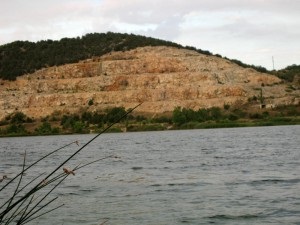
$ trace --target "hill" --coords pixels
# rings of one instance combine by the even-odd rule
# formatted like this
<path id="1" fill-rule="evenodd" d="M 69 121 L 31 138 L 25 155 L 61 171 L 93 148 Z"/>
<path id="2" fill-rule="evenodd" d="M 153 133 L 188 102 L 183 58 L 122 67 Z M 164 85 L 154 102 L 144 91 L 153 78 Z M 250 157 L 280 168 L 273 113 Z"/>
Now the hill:
<path id="1" fill-rule="evenodd" d="M 55 66 L 66 65 L 64 64 L 74 63 L 97 56 L 98 57 L 113 51 L 127 51 L 138 47 L 151 46 L 165 46 L 181 48 L 193 50 L 206 55 L 213 55 L 209 51 L 193 48 L 195 47 L 184 46 L 168 41 L 132 34 L 126 34 L 107 32 L 109 33 L 95 33 L 87 34 L 81 37 L 71 38 L 64 38 L 58 41 L 48 40 L 44 40 L 36 42 L 22 41 L 17 41 L 4 45 L 0 46 L 0 78 L 7 80 L 14 80 L 19 76 L 32 73 L 40 69 Z M 253 68 L 258 71 L 263 72 L 269 72 L 264 68 L 259 66 L 249 65 L 243 63 L 237 60 L 231 60 L 235 63 L 246 68 Z M 217 54 L 216 56 L 221 58 L 223 57 Z"/>
<path id="2" fill-rule="evenodd" d="M 299 89 L 290 84 L 286 84 L 278 77 L 248 68 L 244 68 L 231 61 L 215 56 L 203 54 L 196 51 L 176 47 L 158 46 L 156 47 L 142 47 L 127 51 L 117 51 L 108 53 L 102 56 L 64 65 L 44 68 L 31 74 L 20 76 L 14 81 L 2 80 L 0 84 L 0 114 L 2 118 L 15 112 L 20 111 L 30 117 L 37 118 L 45 117 L 52 114 L 63 114 L 87 111 L 95 112 L 106 108 L 119 106 L 130 108 L 140 102 L 144 102 L 136 111 L 153 115 L 171 112 L 178 106 L 194 109 L 207 108 L 215 106 L 222 107 L 226 104 L 239 108 L 245 106 L 259 108 L 261 104 L 265 107 L 273 107 L 290 104 L 299 105 Z"/>

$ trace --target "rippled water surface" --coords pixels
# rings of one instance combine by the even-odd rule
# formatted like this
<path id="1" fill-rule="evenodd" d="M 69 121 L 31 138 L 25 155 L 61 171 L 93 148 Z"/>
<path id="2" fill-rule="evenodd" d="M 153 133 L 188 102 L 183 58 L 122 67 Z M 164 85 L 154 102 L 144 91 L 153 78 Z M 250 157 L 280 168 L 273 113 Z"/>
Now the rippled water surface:
<path id="1" fill-rule="evenodd" d="M 69 176 L 51 196 L 59 198 L 54 205 L 65 204 L 65 206 L 36 220 L 33 224 L 62 224 L 66 225 L 81 224 L 99 224 L 107 220 L 106 225 L 127 224 L 131 225 L 218 224 L 300 224 L 300 126 L 280 126 L 270 127 L 194 130 L 111 134 L 103 134 L 88 146 L 73 160 L 67 163 L 70 168 L 113 154 L 119 157 L 100 161 L 83 168 L 77 172 L 75 176 Z M 39 164 L 23 178 L 26 179 L 51 170 L 95 135 L 70 135 L 64 136 L 0 138 L 0 174 L 7 174 L 11 177 L 20 171 L 25 149 L 27 153 L 27 165 L 47 153 L 68 143 L 78 140 L 79 146 L 74 144 Z M 3 190 L 0 194 L 0 204 L 8 193 Z"/>

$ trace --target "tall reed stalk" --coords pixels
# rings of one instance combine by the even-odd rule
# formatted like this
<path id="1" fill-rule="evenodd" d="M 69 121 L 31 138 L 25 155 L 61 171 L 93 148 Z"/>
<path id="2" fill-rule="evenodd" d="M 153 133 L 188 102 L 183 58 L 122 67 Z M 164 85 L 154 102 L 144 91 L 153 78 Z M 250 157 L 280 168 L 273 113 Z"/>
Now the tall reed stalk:
<path id="1" fill-rule="evenodd" d="M 85 148 L 98 137 L 124 118 L 143 103 L 140 103 L 116 120 L 116 122 L 108 126 L 96 135 L 81 147 L 75 151 L 54 169 L 48 173 L 42 172 L 30 180 L 26 182 L 23 175 L 43 160 L 60 151 L 79 142 L 76 141 L 72 142 L 50 152 L 26 167 L 26 151 L 23 160 L 21 172 L 15 176 L 11 180 L 1 181 L 5 184 L 0 188 L 0 193 L 9 192 L 8 196 L 1 197 L 0 208 L 0 225 L 6 225 L 14 223 L 20 225 L 28 223 L 65 205 L 63 204 L 52 206 L 59 197 L 51 197 L 51 195 L 56 188 L 61 185 L 64 180 L 70 175 L 74 175 L 76 171 L 93 163 L 106 159 L 115 157 L 117 156 L 111 155 L 107 156 L 70 169 L 65 167 L 66 163 L 70 161 L 75 156 Z"/>

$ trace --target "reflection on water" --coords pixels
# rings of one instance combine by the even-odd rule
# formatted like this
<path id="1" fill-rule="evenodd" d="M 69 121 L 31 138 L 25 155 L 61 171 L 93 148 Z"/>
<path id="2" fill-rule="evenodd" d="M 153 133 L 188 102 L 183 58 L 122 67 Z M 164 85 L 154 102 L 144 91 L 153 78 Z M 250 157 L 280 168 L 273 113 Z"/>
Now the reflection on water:
<path id="1" fill-rule="evenodd" d="M 299 142 L 300 126 L 282 126 L 272 127 L 220 129 L 107 134 L 102 135 L 68 163 L 69 168 L 82 164 L 113 154 L 120 158 L 107 159 L 96 163 L 77 171 L 75 176 L 70 176 L 52 195 L 60 197 L 57 204 L 64 203 L 64 207 L 39 219 L 31 224 L 99 224 L 107 219 L 109 225 L 122 224 L 145 224 L 150 225 L 189 224 L 296 224 L 300 221 L 300 157 Z M 92 135 L 69 135 L 63 136 L 9 138 L 0 138 L 0 175 L 4 173 L 10 177 L 19 172 L 22 165 L 22 155 L 26 149 L 28 164 L 52 150 L 71 142 L 78 140 L 81 146 L 94 136 Z M 49 171 L 73 152 L 79 146 L 72 146 L 44 161 L 26 176 L 28 178 L 42 171 Z M 4 199 L 4 191 L 0 198 Z"/>

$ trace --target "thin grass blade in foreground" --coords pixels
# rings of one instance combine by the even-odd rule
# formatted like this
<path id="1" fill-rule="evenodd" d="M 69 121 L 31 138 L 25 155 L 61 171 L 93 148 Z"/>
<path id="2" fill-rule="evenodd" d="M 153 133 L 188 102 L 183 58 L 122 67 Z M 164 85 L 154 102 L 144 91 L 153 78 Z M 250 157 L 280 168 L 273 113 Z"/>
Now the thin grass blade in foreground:
<path id="1" fill-rule="evenodd" d="M 77 142 L 73 142 L 51 152 L 25 168 L 25 155 L 24 160 L 22 171 L 17 175 L 10 181 L 0 189 L 0 193 L 6 188 L 13 184 L 13 181 L 20 176 L 20 179 L 15 190 L 13 194 L 0 208 L 0 221 L 0 225 L 5 224 L 9 224 L 13 222 L 17 224 L 24 224 L 30 221 L 54 210 L 62 206 L 51 209 L 38 215 L 35 215 L 47 207 L 47 206 L 57 199 L 55 198 L 49 201 L 46 200 L 49 195 L 55 190 L 70 173 L 62 173 L 55 175 L 55 173 L 59 170 L 69 161 L 80 152 L 87 146 L 102 134 L 104 133 L 114 125 L 119 122 L 143 103 L 140 103 L 128 111 L 113 123 L 104 129 L 76 151 L 61 163 L 54 169 L 43 179 L 36 184 L 33 183 L 34 180 L 30 181 L 24 186 L 20 188 L 23 177 L 24 172 L 28 170 L 39 162 L 48 157 L 54 153 Z M 43 194 L 45 196 L 41 197 L 36 203 L 33 199 L 34 194 L 41 190 L 53 184 L 53 187 L 47 192 Z M 104 159 L 108 158 L 112 158 L 114 156 L 109 156 L 88 163 L 84 165 L 75 167 L 72 172 L 86 166 Z M 21 196 L 21 190 L 25 190 L 25 186 L 29 188 L 25 194 Z M 31 189 L 29 184 L 33 184 L 33 186 Z M 41 206 L 42 202 L 45 205 Z"/>
<path id="2" fill-rule="evenodd" d="M 25 169 L 17 175 L 14 177 L 0 189 L 0 192 L 4 189 L 17 178 L 24 172 L 25 172 L 33 166 L 37 164 L 39 162 L 53 154 L 71 145 L 75 143 L 79 143 L 76 141 L 69 143 L 49 153 L 36 161 L 30 165 Z"/>

